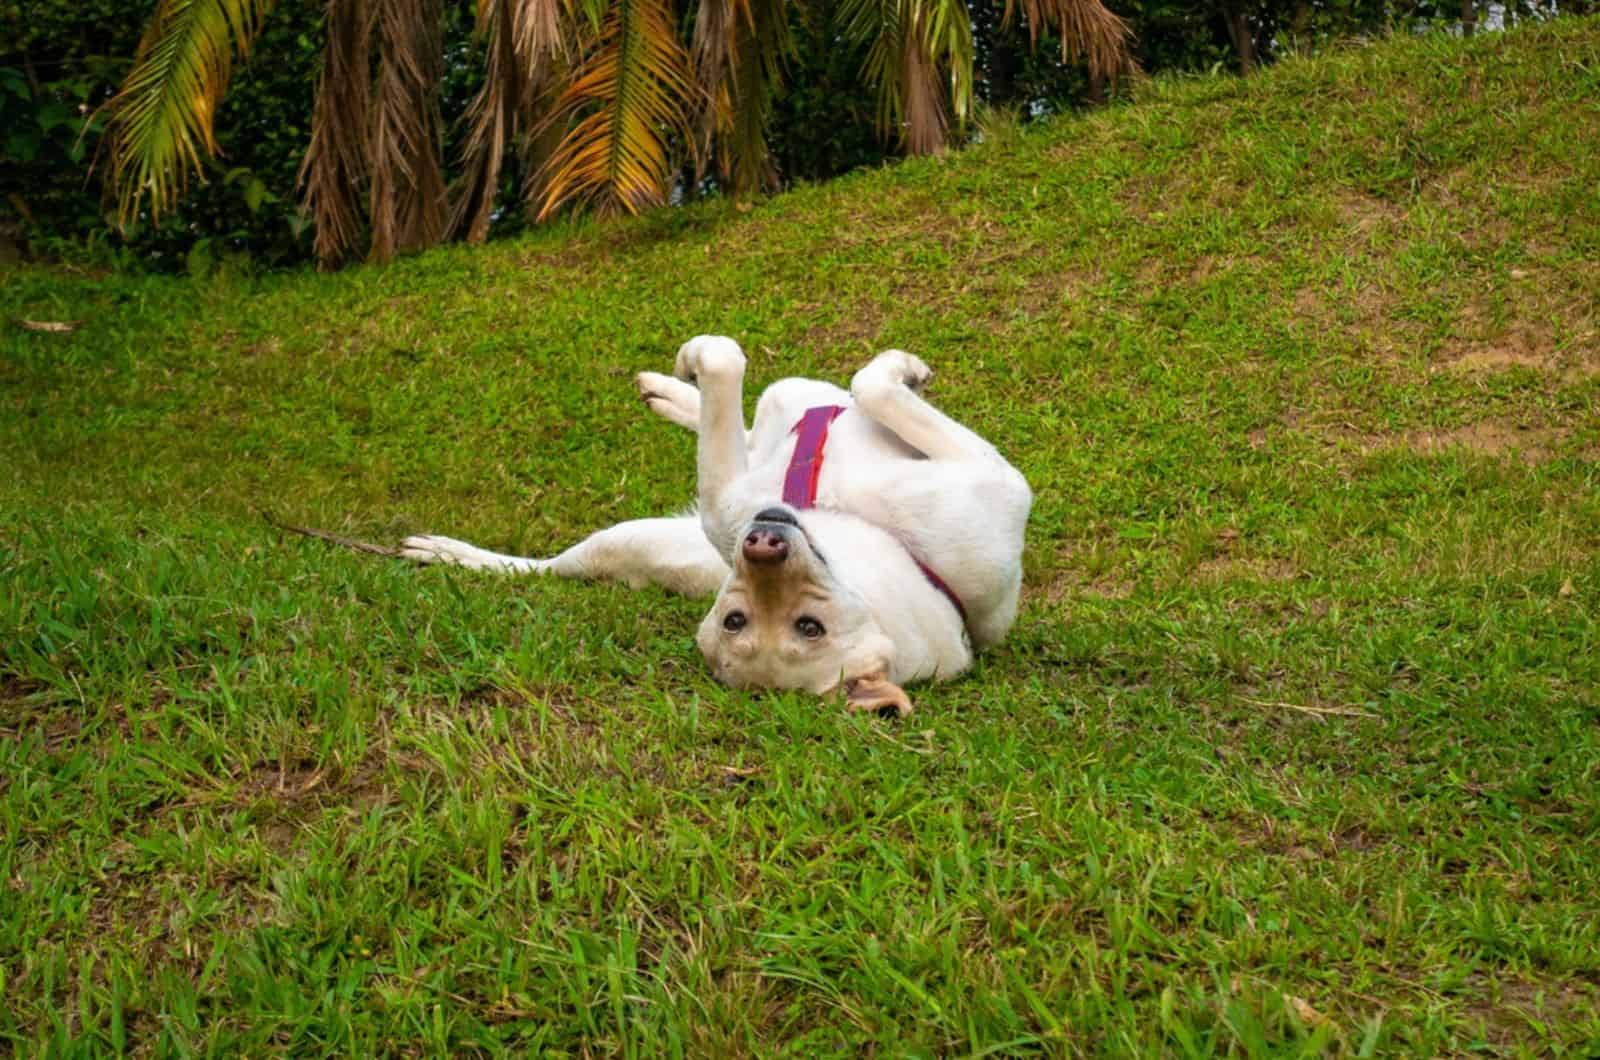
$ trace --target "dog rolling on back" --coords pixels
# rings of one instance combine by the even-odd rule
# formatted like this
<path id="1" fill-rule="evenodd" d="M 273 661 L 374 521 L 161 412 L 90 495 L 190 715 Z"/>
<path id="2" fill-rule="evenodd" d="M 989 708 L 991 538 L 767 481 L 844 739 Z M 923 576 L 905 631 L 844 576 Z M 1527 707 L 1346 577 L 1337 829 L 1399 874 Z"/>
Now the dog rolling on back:
<path id="1" fill-rule="evenodd" d="M 744 354 L 730 338 L 700 335 L 679 348 L 674 376 L 641 372 L 637 380 L 642 398 L 658 415 L 697 432 L 698 507 L 691 515 L 631 521 L 600 531 L 554 558 L 502 556 L 444 536 L 407 537 L 401 553 L 411 559 L 491 570 L 619 580 L 634 586 L 652 583 L 687 594 L 717 594 L 695 640 L 717 678 L 730 686 L 804 689 L 823 695 L 842 687 L 850 707 L 904 715 L 912 709 L 904 683 L 952 678 L 970 666 L 973 650 L 999 642 L 1014 621 L 1020 592 L 1023 537 L 1033 497 L 1023 477 L 988 442 L 934 408 L 920 394 L 932 374 L 921 360 L 903 351 L 887 350 L 855 374 L 848 392 L 826 382 L 785 378 L 764 390 L 748 431 L 743 421 Z"/>

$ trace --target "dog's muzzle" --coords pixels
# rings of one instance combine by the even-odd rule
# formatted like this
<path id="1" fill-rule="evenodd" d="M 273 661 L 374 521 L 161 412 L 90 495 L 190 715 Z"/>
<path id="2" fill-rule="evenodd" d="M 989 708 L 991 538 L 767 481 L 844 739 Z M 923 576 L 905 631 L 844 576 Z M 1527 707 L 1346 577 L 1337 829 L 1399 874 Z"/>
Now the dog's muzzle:
<path id="1" fill-rule="evenodd" d="M 794 514 L 786 508 L 776 507 L 770 507 L 757 513 L 752 522 L 759 523 L 772 523 L 785 525 L 798 528 L 798 521 Z"/>
<path id="2" fill-rule="evenodd" d="M 742 545 L 742 555 L 748 563 L 763 565 L 775 565 L 783 563 L 788 557 L 790 550 L 789 534 L 791 528 L 799 525 L 788 513 L 776 510 L 767 510 L 759 514 L 745 535 Z M 769 521 L 768 516 L 775 514 L 783 518 Z"/>

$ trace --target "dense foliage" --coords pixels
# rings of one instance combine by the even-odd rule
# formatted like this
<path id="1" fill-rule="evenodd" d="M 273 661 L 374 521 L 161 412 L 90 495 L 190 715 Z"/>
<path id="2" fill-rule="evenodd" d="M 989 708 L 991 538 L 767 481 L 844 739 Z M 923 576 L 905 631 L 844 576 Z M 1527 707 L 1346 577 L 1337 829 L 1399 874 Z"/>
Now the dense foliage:
<path id="1" fill-rule="evenodd" d="M 97 157 L 104 122 L 97 111 L 125 76 L 149 6 L 124 0 L 5 0 L 0 13 L 0 255 L 73 253 L 162 271 L 203 270 L 221 257 L 240 254 L 270 266 L 304 261 L 312 251 L 309 223 L 300 205 L 295 179 L 309 139 L 313 93 L 321 58 L 322 6 L 308 0 L 287 0 L 273 11 L 215 118 L 221 157 L 208 162 L 205 180 L 191 184 L 175 215 L 118 233 L 104 203 L 104 160 Z M 1288 50 L 1386 29 L 1448 24 L 1464 12 L 1456 0 L 1229 0 L 1119 0 L 1112 6 L 1134 26 L 1138 60 L 1146 72 L 1245 66 Z M 772 114 L 769 142 L 781 181 L 824 179 L 883 159 L 894 151 L 874 127 L 875 98 L 859 76 L 865 48 L 839 39 L 833 29 L 836 0 L 794 10 L 784 87 Z M 1103 98 L 1109 86 L 1092 83 L 1080 64 L 1062 64 L 1058 43 L 1047 38 L 1030 48 L 1027 25 L 1000 28 L 1004 0 L 971 0 L 979 98 L 986 103 L 1016 110 L 1022 121 Z M 483 67 L 482 43 L 473 36 L 471 5 L 456 3 L 445 7 L 445 70 L 441 106 L 447 122 L 446 160 L 459 159 L 460 122 Z M 500 210 L 493 219 L 495 232 L 514 230 L 527 223 L 520 210 Z M 501 184 L 512 188 L 525 177 L 511 160 Z M 689 182 L 685 189 L 715 189 L 715 182 Z"/>

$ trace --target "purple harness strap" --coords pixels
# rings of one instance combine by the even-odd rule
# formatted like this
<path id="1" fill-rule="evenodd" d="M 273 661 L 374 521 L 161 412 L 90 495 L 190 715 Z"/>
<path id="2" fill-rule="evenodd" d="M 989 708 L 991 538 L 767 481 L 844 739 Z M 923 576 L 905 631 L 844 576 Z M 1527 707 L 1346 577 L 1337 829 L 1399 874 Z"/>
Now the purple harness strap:
<path id="1" fill-rule="evenodd" d="M 785 474 L 782 494 L 784 503 L 798 509 L 814 507 L 827 437 L 831 423 L 846 409 L 842 406 L 817 406 L 807 410 L 793 429 L 797 437 L 794 451 Z M 966 609 L 959 598 L 946 582 L 915 555 L 911 554 L 913 561 L 931 585 L 952 603 L 965 625 L 967 621 Z"/>
<path id="2" fill-rule="evenodd" d="M 817 406 L 807 410 L 793 429 L 797 437 L 796 445 L 785 475 L 782 501 L 794 508 L 809 508 L 814 506 L 827 435 L 832 421 L 845 411 L 844 406 Z"/>

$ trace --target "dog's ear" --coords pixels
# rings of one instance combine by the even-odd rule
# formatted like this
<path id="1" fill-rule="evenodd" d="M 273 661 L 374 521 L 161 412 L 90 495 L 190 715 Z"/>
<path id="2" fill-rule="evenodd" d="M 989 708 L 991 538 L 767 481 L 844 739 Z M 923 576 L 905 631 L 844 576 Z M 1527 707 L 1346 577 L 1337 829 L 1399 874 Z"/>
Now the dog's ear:
<path id="1" fill-rule="evenodd" d="M 883 717 L 905 717 L 910 715 L 913 709 L 910 699 L 902 688 L 889 680 L 880 672 L 849 679 L 845 683 L 846 698 L 849 709 L 859 711 L 872 711 Z"/>

